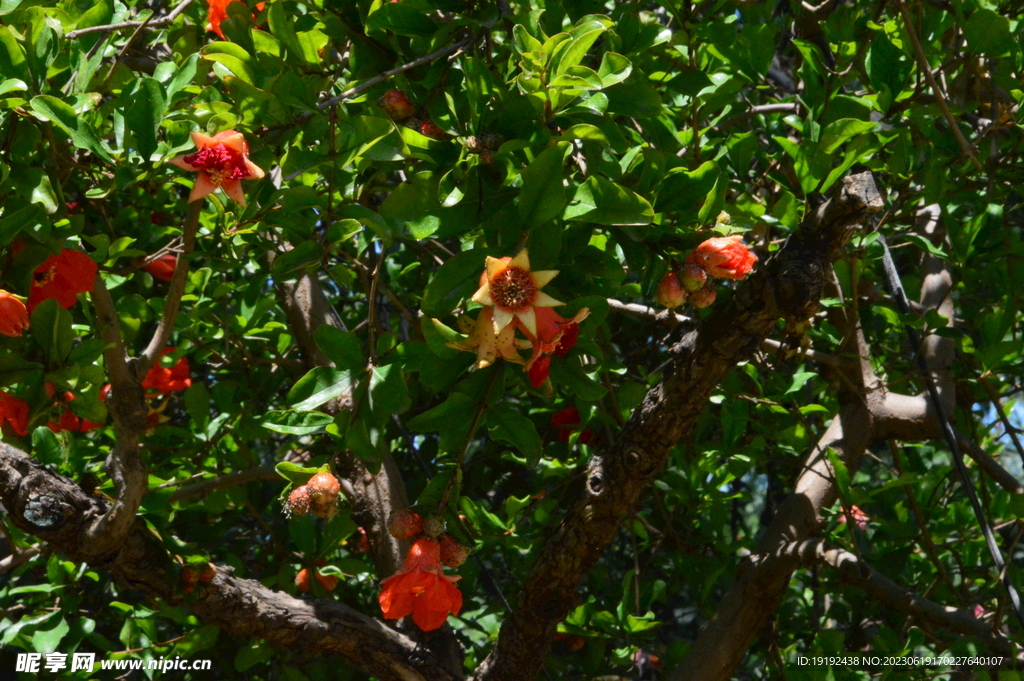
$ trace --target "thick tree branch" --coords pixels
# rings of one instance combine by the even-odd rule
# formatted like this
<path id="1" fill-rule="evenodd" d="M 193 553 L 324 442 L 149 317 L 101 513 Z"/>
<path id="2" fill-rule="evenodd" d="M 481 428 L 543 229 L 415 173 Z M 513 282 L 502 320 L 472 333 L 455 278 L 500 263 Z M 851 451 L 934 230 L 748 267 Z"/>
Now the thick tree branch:
<path id="1" fill-rule="evenodd" d="M 881 198 L 869 173 L 846 177 L 835 189 L 831 198 L 811 213 L 782 249 L 737 290 L 731 302 L 717 310 L 696 332 L 692 332 L 671 350 L 673 360 L 661 383 L 649 392 L 641 406 L 637 408 L 615 442 L 590 464 L 583 496 L 571 507 L 561 525 L 543 547 L 519 595 L 516 609 L 503 623 L 497 643 L 474 677 L 480 681 L 527 681 L 538 676 L 558 623 L 577 602 L 576 589 L 619 529 L 621 518 L 639 497 L 648 483 L 662 470 L 674 445 L 693 427 L 708 398 L 735 363 L 750 357 L 781 317 L 793 322 L 805 321 L 815 313 L 833 259 L 856 226 L 883 207 Z"/>
<path id="2" fill-rule="evenodd" d="M 138 588 L 147 598 L 159 599 L 172 606 L 184 606 L 205 622 L 213 624 L 238 638 L 259 638 L 303 656 L 339 655 L 383 681 L 456 681 L 459 677 L 446 669 L 414 640 L 334 600 L 301 600 L 263 587 L 259 582 L 236 577 L 232 567 L 216 566 L 216 575 L 210 583 L 196 586 L 197 599 L 186 599 L 174 581 L 176 563 L 139 518 L 116 548 L 100 550 L 88 539 L 89 531 L 108 510 L 105 500 L 88 495 L 71 480 L 52 472 L 13 447 L 0 442 L 0 498 L 16 526 L 37 537 L 72 560 L 108 570 L 122 588 Z"/>

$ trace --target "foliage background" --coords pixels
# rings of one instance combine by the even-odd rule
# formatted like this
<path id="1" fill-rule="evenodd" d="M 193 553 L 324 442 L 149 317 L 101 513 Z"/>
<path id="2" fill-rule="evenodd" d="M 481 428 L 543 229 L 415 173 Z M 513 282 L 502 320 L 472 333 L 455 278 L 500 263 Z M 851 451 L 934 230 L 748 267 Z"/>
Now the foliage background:
<path id="1" fill-rule="evenodd" d="M 243 130 L 266 179 L 245 183 L 248 209 L 215 196 L 207 202 L 172 345 L 191 359 L 193 386 L 158 405 L 169 419 L 144 437 L 150 487 L 139 513 L 172 553 L 234 567 L 237 574 L 294 594 L 294 573 L 321 558 L 346 576 L 331 597 L 374 616 L 380 576 L 358 547 L 357 524 L 347 512 L 327 524 L 283 516 L 274 475 L 181 498 L 174 491 L 240 471 L 268 471 L 287 457 L 319 466 L 344 448 L 374 470 L 392 456 L 418 509 L 431 510 L 460 458 L 463 474 L 448 519 L 478 551 L 459 572 L 467 607 L 453 623 L 471 671 L 484 659 L 540 545 L 579 486 L 588 462 L 658 382 L 682 329 L 610 306 L 608 300 L 651 306 L 659 278 L 713 231 L 721 209 L 765 261 L 845 173 L 871 169 L 886 201 L 885 218 L 854 239 L 835 266 L 836 287 L 807 328 L 777 328 L 782 350 L 760 352 L 732 372 L 589 575 L 545 666 L 550 678 L 668 678 L 713 612 L 736 568 L 802 470 L 803 459 L 840 407 L 843 378 L 828 359 L 844 338 L 835 318 L 858 309 L 876 373 L 892 388 L 912 395 L 922 390 L 906 341 L 905 322 L 955 341 L 956 426 L 1017 478 L 1016 492 L 972 468 L 973 481 L 1011 564 L 1010 579 L 1021 584 L 1021 341 L 1022 40 L 1015 3 L 978 1 L 793 3 L 402 0 L 398 3 L 271 0 L 262 12 L 233 2 L 221 41 L 206 29 L 206 6 L 194 1 L 167 23 L 172 7 L 158 3 L 1 0 L 0 13 L 0 246 L 20 238 L 30 246 L 5 261 L 4 287 L 25 295 L 33 269 L 61 245 L 81 247 L 100 264 L 130 352 L 142 351 L 163 311 L 167 287 L 134 264 L 180 237 L 191 179 L 165 162 L 192 149 L 189 131 Z M 213 657 L 218 679 L 360 679 L 363 672 L 218 633 L 181 606 L 148 602 L 104 573 L 39 546 L 40 553 L 6 572 L 0 594 L 4 669 L 17 651 Z M 843 502 L 868 514 L 866 530 L 839 521 L 840 505 L 825 513 L 821 533 L 893 580 L 944 605 L 983 609 L 986 622 L 1019 634 L 943 440 L 877 444 L 840 485 Z M 821 678 L 794 666 L 796 656 L 866 650 L 893 655 L 983 654 L 978 641 L 895 613 L 818 566 L 797 571 L 775 619 L 736 672 L 738 678 Z M 48 432 L 44 379 L 76 393 L 73 412 L 97 421 L 105 415 L 97 391 L 106 381 L 94 311 L 85 299 L 68 314 L 37 315 L 24 338 L 0 338 L 1 387 L 31 403 L 36 420 L 30 437 L 7 439 L 97 494 L 115 494 L 102 465 L 114 441 L 111 426 L 87 435 Z M 467 372 L 473 357 L 444 347 L 445 332 L 474 289 L 486 255 L 509 255 L 525 244 L 535 268 L 561 271 L 547 291 L 573 309 L 591 307 L 575 351 L 552 362 L 550 387 L 533 390 L 518 365 Z M 922 254 L 939 256 L 954 277 L 955 325 L 935 313 L 900 315 L 884 290 L 877 230 L 887 237 L 911 299 L 918 299 Z M 281 300 L 281 286 L 308 272 L 320 283 L 344 331 L 320 330 L 314 338 L 336 368 L 309 370 Z M 396 87 L 449 136 L 437 141 L 388 119 L 376 99 Z M 561 442 L 550 415 L 576 405 L 597 443 Z M 322 103 L 363 82 L 469 37 L 465 45 L 324 107 Z M 917 211 L 935 204 L 946 238 L 931 242 L 918 229 Z M 305 413 L 346 394 L 358 404 L 334 417 Z M 7 524 L 7 553 L 34 546 L 34 538 Z M 498 135 L 494 154 L 470 153 L 467 137 Z M 865 669 L 835 667 L 832 679 L 869 678 Z M 937 79 L 936 91 L 921 71 L 914 39 Z M 881 678 L 921 678 L 919 670 L 886 669 Z M 88 32 L 82 29 L 149 19 L 151 24 Z M 718 307 L 732 296 L 733 285 L 720 288 Z"/>

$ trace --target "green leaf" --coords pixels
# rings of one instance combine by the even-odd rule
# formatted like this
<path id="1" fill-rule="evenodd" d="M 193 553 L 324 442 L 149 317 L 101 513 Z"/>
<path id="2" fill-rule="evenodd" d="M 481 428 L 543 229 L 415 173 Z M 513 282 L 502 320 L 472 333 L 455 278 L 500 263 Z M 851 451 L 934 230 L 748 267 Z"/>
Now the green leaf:
<path id="1" fill-rule="evenodd" d="M 61 641 L 70 629 L 65 619 L 62 615 L 52 628 L 35 630 L 31 638 L 32 648 L 35 652 L 47 655 L 56 651 Z"/>
<path id="2" fill-rule="evenodd" d="M 235 76 L 252 85 L 256 85 L 256 79 L 253 69 L 253 60 L 247 51 L 240 46 L 234 43 L 219 41 L 214 41 L 202 49 L 202 58 L 212 62 L 219 63 L 226 67 Z"/>
<path id="3" fill-rule="evenodd" d="M 972 53 L 978 55 L 987 55 L 991 57 L 996 57 L 1008 54 L 1013 47 L 1013 37 L 1009 18 L 1002 16 L 991 9 L 983 8 L 974 11 L 963 27 L 964 36 Z M 1020 24 L 1016 29 L 1020 31 Z"/>
<path id="4" fill-rule="evenodd" d="M 306 484 L 312 476 L 325 469 L 322 467 L 304 467 L 293 462 L 279 462 L 275 467 L 275 471 L 283 478 L 291 483 L 295 486 L 300 486 Z"/>
<path id="5" fill-rule="evenodd" d="M 632 65 L 629 59 L 622 55 L 614 52 L 605 52 L 598 70 L 598 74 L 601 78 L 603 87 L 607 88 L 617 84 L 627 79 L 632 72 Z"/>
<path id="6" fill-rule="evenodd" d="M 580 64 L 595 41 L 605 32 L 606 28 L 602 26 L 584 33 L 578 37 L 562 44 L 553 59 L 549 67 L 556 77 L 567 72 L 570 67 Z"/>
<path id="7" fill-rule="evenodd" d="M 34 429 L 31 436 L 33 457 L 43 464 L 51 466 L 59 466 L 64 463 L 65 456 L 64 447 L 57 435 L 44 425 Z"/>
<path id="8" fill-rule="evenodd" d="M 184 391 L 183 400 L 187 412 L 195 429 L 200 432 L 204 432 L 210 421 L 211 409 L 210 401 L 211 397 L 205 382 L 197 381 Z"/>
<path id="9" fill-rule="evenodd" d="M 315 433 L 323 431 L 326 426 L 334 421 L 333 416 L 317 411 L 275 410 L 264 415 L 260 425 L 269 430 L 288 434 L 303 435 Z"/>
<path id="10" fill-rule="evenodd" d="M 825 454 L 833 470 L 840 495 L 844 497 L 849 494 L 850 484 L 850 477 L 848 469 L 834 449 L 827 447 Z"/>
<path id="11" fill-rule="evenodd" d="M 0 73 L 6 78 L 16 78 L 23 81 L 30 80 L 30 75 L 27 68 L 25 51 L 8 26 L 0 26 Z"/>
<path id="12" fill-rule="evenodd" d="M 568 357 L 563 361 L 553 360 L 550 366 L 551 381 L 556 385 L 565 385 L 570 389 L 581 399 L 588 401 L 594 401 L 602 399 L 607 393 L 607 389 L 588 375 L 584 370 L 578 359 L 573 357 Z"/>
<path id="13" fill-rule="evenodd" d="M 540 225 L 557 216 L 565 204 L 565 190 L 562 180 L 562 170 L 565 158 L 571 149 L 571 144 L 560 142 L 546 149 L 534 159 L 522 174 L 522 188 L 516 200 L 525 229 L 531 229 Z"/>
<path id="14" fill-rule="evenodd" d="M 853 118 L 843 118 L 830 123 L 822 130 L 819 142 L 822 152 L 826 154 L 831 154 L 851 138 L 874 129 L 874 123 Z"/>
<path id="15" fill-rule="evenodd" d="M 288 400 L 293 409 L 301 411 L 313 409 L 339 396 L 350 392 L 354 384 L 353 375 L 350 371 L 327 367 L 316 367 L 297 381 L 288 393 Z"/>
<path id="16" fill-rule="evenodd" d="M 799 391 L 808 381 L 817 376 L 817 372 L 797 372 L 792 375 L 792 379 L 790 385 L 787 389 L 784 394 L 790 394 Z"/>
<path id="17" fill-rule="evenodd" d="M 319 326 L 314 332 L 313 338 L 317 345 L 338 368 L 355 372 L 361 370 L 365 367 L 365 362 L 360 341 L 354 332 L 346 332 L 327 324 Z"/>
<path id="18" fill-rule="evenodd" d="M 540 437 L 532 420 L 521 414 L 519 410 L 505 406 L 498 406 L 487 410 L 487 422 L 491 438 L 511 445 L 517 449 L 525 456 L 530 467 L 536 466 L 543 455 L 543 445 Z"/>
<path id="19" fill-rule="evenodd" d="M 33 336 L 43 352 L 44 356 L 49 363 L 56 365 L 61 365 L 71 352 L 75 336 L 72 326 L 72 317 L 70 313 L 59 305 L 55 299 L 47 299 L 40 303 L 35 309 L 32 315 L 30 328 Z"/>
<path id="20" fill-rule="evenodd" d="M 408 390 L 401 365 L 397 362 L 387 365 L 373 367 L 370 379 L 370 391 L 371 403 L 375 411 L 380 410 L 390 415 L 402 413 L 408 409 L 411 403 Z"/>
<path id="21" fill-rule="evenodd" d="M 437 317 L 450 313 L 460 301 L 472 295 L 479 287 L 479 277 L 484 272 L 485 258 L 488 254 L 485 249 L 473 249 L 458 254 L 446 261 L 438 270 L 425 289 L 421 306 L 422 311 L 428 316 Z"/>
<path id="22" fill-rule="evenodd" d="M 323 247 L 315 241 L 304 241 L 297 246 L 275 257 L 271 269 L 272 275 L 276 278 L 281 278 L 290 273 L 320 262 L 323 256 Z"/>
<path id="23" fill-rule="evenodd" d="M 715 161 L 707 161 L 693 171 L 687 171 L 682 168 L 669 171 L 662 182 L 655 205 L 658 212 L 680 211 L 679 220 L 683 222 L 697 219 L 700 210 L 707 202 L 709 195 L 714 191 L 720 172 Z"/>
<path id="24" fill-rule="evenodd" d="M 38 203 L 33 203 L 32 205 L 26 206 L 0 218 L 0 246 L 7 246 L 22 231 L 30 228 L 41 223 L 46 213 L 44 206 Z"/>
<path id="25" fill-rule="evenodd" d="M 424 315 L 421 319 L 421 329 L 428 346 L 433 353 L 444 358 L 450 358 L 458 356 L 461 351 L 447 346 L 447 342 L 460 342 L 465 339 L 465 335 L 459 333 L 437 320 Z"/>
<path id="26" fill-rule="evenodd" d="M 234 666 L 237 672 L 244 672 L 254 666 L 270 659 L 275 653 L 275 648 L 267 642 L 260 640 L 253 640 L 243 647 L 239 649 L 234 660 Z"/>
<path id="27" fill-rule="evenodd" d="M 389 2 L 382 5 L 375 11 L 367 17 L 366 26 L 367 31 L 390 31 L 399 35 L 414 37 L 432 35 L 436 29 L 436 25 L 422 10 L 403 3 L 393 3 Z"/>
<path id="28" fill-rule="evenodd" d="M 566 209 L 563 217 L 567 220 L 582 221 L 605 225 L 645 225 L 652 223 L 654 211 L 650 203 L 639 195 L 611 181 L 595 175 L 580 184 Z"/>
<path id="29" fill-rule="evenodd" d="M 125 122 L 128 128 L 135 136 L 140 155 L 148 161 L 157 148 L 157 133 L 164 115 L 166 103 L 162 87 L 154 78 L 145 77 L 137 80 L 137 86 L 134 92 L 129 98 L 129 103 L 125 111 Z"/>
<path id="30" fill-rule="evenodd" d="M 414 505 L 421 514 L 435 514 L 446 490 L 451 486 L 448 500 L 449 504 L 458 502 L 462 475 L 461 469 L 452 467 L 432 477 Z M 454 484 L 452 481 L 455 475 Z"/>
<path id="31" fill-rule="evenodd" d="M 385 450 L 386 443 L 382 429 L 369 423 L 367 418 L 360 418 L 348 427 L 345 437 L 345 446 L 357 456 L 367 467 L 370 472 L 375 474 L 381 467 Z"/>
<path id="32" fill-rule="evenodd" d="M 76 147 L 88 150 L 107 163 L 113 163 L 112 159 L 100 141 L 94 129 L 83 117 L 79 116 L 71 106 L 64 101 L 48 95 L 40 95 L 31 99 L 31 107 L 42 120 L 48 120 L 67 134 Z"/>

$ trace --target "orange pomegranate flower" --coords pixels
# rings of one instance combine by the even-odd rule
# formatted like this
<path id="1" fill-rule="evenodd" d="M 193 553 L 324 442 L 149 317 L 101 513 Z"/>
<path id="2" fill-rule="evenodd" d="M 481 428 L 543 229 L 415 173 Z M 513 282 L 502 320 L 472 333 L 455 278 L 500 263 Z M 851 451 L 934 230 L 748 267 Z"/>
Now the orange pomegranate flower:
<path id="1" fill-rule="evenodd" d="M 6 420 L 16 433 L 21 436 L 27 435 L 27 430 L 30 411 L 28 404 L 19 398 L 4 392 L 0 391 L 0 425 Z"/>
<path id="2" fill-rule="evenodd" d="M 462 606 L 462 593 L 452 584 L 460 578 L 444 576 L 439 542 L 422 536 L 411 547 L 401 570 L 383 581 L 379 601 L 384 619 L 398 619 L 411 614 L 416 625 L 423 631 L 430 631 L 440 628 L 446 621 L 449 613 L 457 616 Z"/>
<path id="3" fill-rule="evenodd" d="M 727 279 L 738 280 L 743 279 L 751 270 L 754 264 L 758 259 L 742 241 L 742 236 L 734 235 L 727 237 L 718 237 L 709 239 L 701 243 L 688 257 L 686 262 L 700 267 L 706 272 L 708 276 Z"/>
<path id="4" fill-rule="evenodd" d="M 20 337 L 23 331 L 29 328 L 29 317 L 26 305 L 21 299 L 4 290 L 0 290 L 0 334 L 15 337 Z"/>
<path id="5" fill-rule="evenodd" d="M 241 186 L 241 179 L 258 179 L 264 177 L 264 171 L 248 159 L 248 146 L 243 135 L 235 130 L 226 130 L 211 137 L 199 132 L 192 132 L 191 136 L 198 150 L 194 153 L 173 158 L 169 162 L 185 170 L 200 173 L 189 196 L 189 202 L 198 201 L 220 187 L 226 194 L 242 206 L 246 207 L 246 199 Z"/>
<path id="6" fill-rule="evenodd" d="M 150 262 L 142 265 L 141 269 L 151 274 L 154 278 L 170 282 L 177 264 L 177 256 L 173 254 L 166 254 Z"/>
<path id="7" fill-rule="evenodd" d="M 70 249 L 62 249 L 58 255 L 51 256 L 36 269 L 34 274 L 27 305 L 27 310 L 30 315 L 37 305 L 47 299 L 54 298 L 65 309 L 72 307 L 77 301 L 77 294 L 93 291 L 98 266 L 92 259 L 83 253 Z"/>
<path id="8" fill-rule="evenodd" d="M 141 384 L 144 389 L 157 391 L 165 395 L 175 391 L 183 390 L 191 386 L 192 382 L 189 376 L 190 368 L 187 357 L 181 357 L 173 367 L 167 368 L 157 364 L 151 368 Z M 174 350 L 170 349 L 163 354 Z"/>
<path id="9" fill-rule="evenodd" d="M 480 287 L 471 300 L 485 306 L 493 306 L 493 326 L 495 334 L 499 333 L 517 318 L 528 334 L 535 337 L 537 333 L 536 309 L 557 306 L 564 304 L 539 290 L 558 274 L 558 270 L 531 271 L 528 253 L 524 247 L 514 258 L 486 258 L 486 270 Z"/>
<path id="10" fill-rule="evenodd" d="M 227 6 L 231 3 L 240 0 L 206 0 L 209 7 L 208 18 L 209 23 L 206 29 L 216 33 L 222 40 L 227 40 L 220 27 L 221 22 L 228 17 Z M 260 2 L 255 5 L 257 11 L 263 11 L 265 4 L 264 2 Z"/>

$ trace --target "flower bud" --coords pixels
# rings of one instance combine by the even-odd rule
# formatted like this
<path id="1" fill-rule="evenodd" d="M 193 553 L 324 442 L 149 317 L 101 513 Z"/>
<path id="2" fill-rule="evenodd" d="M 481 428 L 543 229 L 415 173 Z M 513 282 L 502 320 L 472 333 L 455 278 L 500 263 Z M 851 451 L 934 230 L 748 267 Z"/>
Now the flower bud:
<path id="1" fill-rule="evenodd" d="M 713 304 L 717 296 L 716 290 L 709 285 L 705 285 L 704 287 L 690 295 L 690 300 L 695 307 L 700 308 L 706 308 Z"/>
<path id="2" fill-rule="evenodd" d="M 319 505 L 332 504 L 336 502 L 340 489 L 340 483 L 331 473 L 321 472 L 313 476 L 307 484 L 310 497 L 314 503 Z"/>
<path id="3" fill-rule="evenodd" d="M 436 140 L 444 140 L 447 138 L 447 134 L 437 125 L 433 121 L 428 119 L 422 123 L 419 129 L 420 133 L 427 137 Z"/>
<path id="4" fill-rule="evenodd" d="M 312 509 L 312 501 L 310 497 L 308 486 L 303 485 L 292 490 L 288 498 L 285 508 L 285 512 L 286 516 L 297 515 L 307 515 Z"/>
<path id="5" fill-rule="evenodd" d="M 413 537 L 423 532 L 424 524 L 422 517 L 416 513 L 406 509 L 398 509 L 391 512 L 388 524 L 388 530 L 391 535 L 398 539 L 405 539 Z"/>
<path id="6" fill-rule="evenodd" d="M 428 538 L 436 540 L 439 536 L 445 532 L 446 526 L 444 519 L 439 516 L 428 516 L 423 523 L 423 532 Z"/>
<path id="7" fill-rule="evenodd" d="M 443 534 L 440 540 L 440 557 L 443 564 L 449 567 L 456 568 L 460 566 L 465 562 L 469 555 L 470 549 L 458 543 L 448 534 Z"/>
<path id="8" fill-rule="evenodd" d="M 694 264 L 685 264 L 682 270 L 681 279 L 683 287 L 688 291 L 692 293 L 700 290 L 705 284 L 707 280 L 707 274 L 702 268 Z"/>
<path id="9" fill-rule="evenodd" d="M 660 305 L 669 308 L 675 308 L 683 305 L 686 301 L 687 294 L 680 284 L 679 279 L 675 272 L 671 272 L 664 276 L 659 285 L 657 291 L 657 300 Z"/>
<path id="10" fill-rule="evenodd" d="M 390 117 L 396 120 L 401 121 L 413 116 L 415 110 L 405 94 L 401 90 L 393 89 L 386 92 L 379 100 L 380 105 Z"/>

